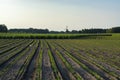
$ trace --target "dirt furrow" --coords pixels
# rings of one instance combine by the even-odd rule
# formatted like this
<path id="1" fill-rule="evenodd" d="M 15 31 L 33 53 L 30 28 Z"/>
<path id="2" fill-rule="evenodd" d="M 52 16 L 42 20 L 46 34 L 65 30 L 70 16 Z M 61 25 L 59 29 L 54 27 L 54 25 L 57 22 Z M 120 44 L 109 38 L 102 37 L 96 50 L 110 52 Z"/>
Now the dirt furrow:
<path id="1" fill-rule="evenodd" d="M 85 79 L 83 80 L 96 80 L 95 77 L 94 77 L 86 71 L 78 64 L 67 55 L 66 56 L 65 52 L 60 51 L 63 56 L 72 66 L 75 70 L 76 71 Z"/>
<path id="2" fill-rule="evenodd" d="M 36 66 L 36 60 L 40 50 L 40 44 L 39 42 L 37 48 L 35 47 L 34 46 L 35 52 L 33 56 L 30 61 L 30 63 L 29 63 L 25 73 L 24 74 L 22 78 L 22 80 L 32 80 L 33 79 Z"/>
<path id="3" fill-rule="evenodd" d="M 15 78 L 17 78 L 18 73 L 21 67 L 23 66 L 29 55 L 32 51 L 32 48 L 29 48 L 29 52 L 28 50 L 27 53 L 26 53 L 12 66 L 0 79 L 1 80 L 15 80 Z M 19 80 L 20 80 L 20 79 L 19 78 Z"/>
<path id="4" fill-rule="evenodd" d="M 87 61 L 80 58 L 78 54 L 79 53 L 73 52 L 71 52 L 67 50 L 63 47 L 60 45 L 56 43 L 55 44 L 59 46 L 64 50 L 61 51 L 66 51 L 71 54 L 71 55 L 77 59 L 85 65 L 90 69 L 97 73 L 106 80 L 117 80 L 115 77 L 108 74 L 104 71 L 99 68 L 95 65 Z"/>
<path id="5" fill-rule="evenodd" d="M 44 47 L 43 52 L 42 66 L 42 71 L 43 69 L 42 74 L 42 80 L 55 80 L 54 74 L 51 67 L 50 60 L 48 54 L 48 49 Z"/>
<path id="6" fill-rule="evenodd" d="M 77 59 L 88 67 L 92 70 L 96 72 L 102 77 L 107 80 L 118 80 L 116 78 L 108 74 L 96 66 L 90 63 L 89 63 L 86 61 L 82 59 L 80 59 L 79 55 L 75 53 L 71 54 L 75 57 L 77 58 L 75 59 Z"/>
<path id="7" fill-rule="evenodd" d="M 26 45 L 24 45 L 24 47 L 15 54 L 9 58 L 9 59 L 5 61 L 1 64 L 0 65 L 0 70 L 1 70 L 5 67 L 7 66 L 18 56 L 28 47 L 29 47 L 29 45 L 33 43 L 33 42 L 34 41 L 30 42 Z"/>
<path id="8" fill-rule="evenodd" d="M 58 68 L 62 76 L 63 80 L 76 80 L 74 76 L 73 77 L 72 73 L 70 73 L 68 69 L 67 69 L 65 65 L 55 51 L 51 51 L 53 52 L 53 57 L 54 55 L 55 60 L 57 63 Z"/>

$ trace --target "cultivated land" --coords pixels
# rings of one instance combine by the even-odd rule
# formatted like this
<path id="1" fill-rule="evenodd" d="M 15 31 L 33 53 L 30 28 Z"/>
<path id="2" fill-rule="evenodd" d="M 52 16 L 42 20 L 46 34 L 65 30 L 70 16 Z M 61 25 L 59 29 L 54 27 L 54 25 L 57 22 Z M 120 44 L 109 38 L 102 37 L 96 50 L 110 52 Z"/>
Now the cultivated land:
<path id="1" fill-rule="evenodd" d="M 114 34 L 111 36 L 89 36 L 88 38 L 84 39 L 0 39 L 0 80 L 120 80 L 120 35 L 118 34 Z"/>

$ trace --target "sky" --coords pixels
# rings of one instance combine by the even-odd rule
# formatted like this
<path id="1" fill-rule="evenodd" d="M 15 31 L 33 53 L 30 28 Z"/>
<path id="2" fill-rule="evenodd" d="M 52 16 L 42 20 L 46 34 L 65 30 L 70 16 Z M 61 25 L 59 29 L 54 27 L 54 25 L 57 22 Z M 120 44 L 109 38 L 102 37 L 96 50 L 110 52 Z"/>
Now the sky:
<path id="1" fill-rule="evenodd" d="M 109 28 L 117 26 L 120 26 L 120 0 L 0 0 L 0 24 L 5 24 L 9 29 L 14 28 L 31 28 L 46 29 L 46 28 L 50 30 L 63 31 L 67 28 L 65 27 L 68 26 L 68 29 L 71 30 L 79 30 L 87 28 Z"/>

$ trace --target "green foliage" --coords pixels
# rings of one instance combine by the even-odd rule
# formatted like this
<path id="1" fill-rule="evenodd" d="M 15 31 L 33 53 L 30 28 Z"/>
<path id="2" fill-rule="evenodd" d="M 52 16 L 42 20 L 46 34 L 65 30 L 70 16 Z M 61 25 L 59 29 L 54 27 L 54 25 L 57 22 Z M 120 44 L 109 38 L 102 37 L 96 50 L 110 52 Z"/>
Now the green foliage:
<path id="1" fill-rule="evenodd" d="M 35 34 L 21 33 L 0 33 L 0 39 L 82 39 L 92 37 L 100 37 L 109 36 L 113 36 L 110 34 Z"/>
<path id="2" fill-rule="evenodd" d="M 2 32 L 3 33 L 8 31 L 7 26 L 3 24 L 1 25 L 0 26 L 0 32 Z"/>
<path id="3" fill-rule="evenodd" d="M 56 80 L 61 80 L 59 74 L 59 72 L 55 63 L 55 61 L 52 55 L 50 50 L 48 50 L 48 56 L 49 54 L 51 64 L 54 74 L 56 78 Z"/>

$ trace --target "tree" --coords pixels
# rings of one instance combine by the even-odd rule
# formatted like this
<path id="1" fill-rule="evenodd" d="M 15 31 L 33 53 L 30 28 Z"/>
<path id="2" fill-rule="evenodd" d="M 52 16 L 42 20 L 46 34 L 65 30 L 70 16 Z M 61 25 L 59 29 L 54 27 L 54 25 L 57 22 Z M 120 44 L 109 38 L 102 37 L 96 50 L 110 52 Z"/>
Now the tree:
<path id="1" fill-rule="evenodd" d="M 120 33 L 120 27 L 113 27 L 112 29 L 112 33 Z"/>
<path id="2" fill-rule="evenodd" d="M 112 29 L 106 29 L 106 33 L 112 33 Z"/>
<path id="3" fill-rule="evenodd" d="M 82 29 L 82 33 L 106 33 L 106 29 L 97 29 L 91 28 L 93 29 Z"/>
<path id="4" fill-rule="evenodd" d="M 30 28 L 28 29 L 10 29 L 9 32 L 13 32 L 22 33 L 49 33 L 49 30 L 47 29 L 38 29 Z"/>
<path id="5" fill-rule="evenodd" d="M 0 32 L 7 32 L 8 30 L 6 25 L 2 24 L 0 26 Z"/>
<path id="6" fill-rule="evenodd" d="M 76 30 L 72 30 L 71 33 L 78 33 L 80 32 Z"/>

